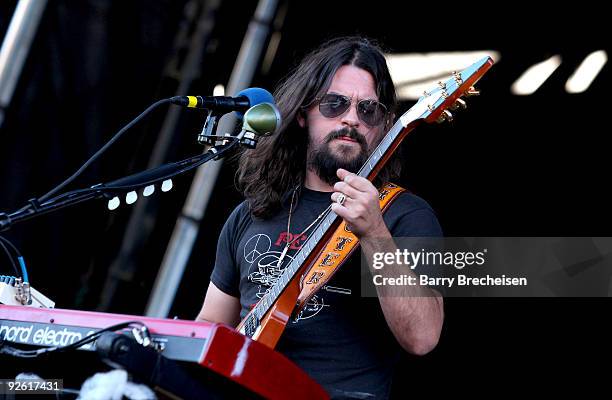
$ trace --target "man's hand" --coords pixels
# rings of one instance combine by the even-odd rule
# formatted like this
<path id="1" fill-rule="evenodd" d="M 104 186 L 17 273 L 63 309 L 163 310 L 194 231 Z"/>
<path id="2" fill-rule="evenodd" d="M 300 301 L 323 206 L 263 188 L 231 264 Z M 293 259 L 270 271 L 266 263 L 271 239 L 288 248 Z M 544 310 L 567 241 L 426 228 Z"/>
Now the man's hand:
<path id="1" fill-rule="evenodd" d="M 366 179 L 348 171 L 343 169 L 338 169 L 337 174 L 341 181 L 334 184 L 334 193 L 330 196 L 333 202 L 332 211 L 345 220 L 349 228 L 354 234 L 362 239 L 367 238 L 376 238 L 389 237 L 390 234 L 384 223 L 379 204 L 379 195 L 378 191 L 371 182 Z M 342 206 L 337 201 L 340 194 L 347 196 Z"/>

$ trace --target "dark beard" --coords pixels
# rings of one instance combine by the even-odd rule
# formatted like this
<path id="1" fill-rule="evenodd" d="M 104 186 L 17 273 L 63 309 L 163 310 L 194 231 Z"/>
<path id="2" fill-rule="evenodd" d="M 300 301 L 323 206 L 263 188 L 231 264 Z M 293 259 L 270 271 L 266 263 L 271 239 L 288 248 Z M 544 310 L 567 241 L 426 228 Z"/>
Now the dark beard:
<path id="1" fill-rule="evenodd" d="M 368 152 L 366 138 L 354 129 L 344 128 L 344 129 L 330 132 L 323 143 L 318 149 L 313 149 L 308 156 L 308 167 L 319 176 L 319 178 L 331 186 L 340 180 L 337 175 L 337 169 L 342 168 L 351 172 L 357 172 L 362 166 L 368 158 Z M 329 145 L 331 141 L 343 136 L 348 137 L 357 141 L 361 149 L 359 153 L 351 158 L 348 158 L 347 151 L 343 151 L 343 146 L 339 146 L 340 155 L 333 154 Z"/>

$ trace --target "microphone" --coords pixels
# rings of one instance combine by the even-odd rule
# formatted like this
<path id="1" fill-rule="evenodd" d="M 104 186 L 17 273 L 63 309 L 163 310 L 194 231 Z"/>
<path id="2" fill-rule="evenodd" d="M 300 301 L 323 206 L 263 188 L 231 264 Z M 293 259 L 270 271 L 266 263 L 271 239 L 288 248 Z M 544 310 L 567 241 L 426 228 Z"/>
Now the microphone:
<path id="1" fill-rule="evenodd" d="M 248 109 L 245 113 L 243 119 L 242 130 L 238 136 L 240 143 L 244 146 L 252 149 L 256 147 L 259 137 L 264 136 L 269 136 L 276 133 L 281 124 L 281 116 L 279 111 L 275 105 L 271 103 L 265 102 L 256 105 Z"/>
<path id="2" fill-rule="evenodd" d="M 259 136 L 268 136 L 274 134 L 280 126 L 281 122 L 281 116 L 279 111 L 275 105 L 269 102 L 265 102 L 256 105 L 248 109 L 244 115 L 243 119 L 242 130 L 253 133 Z"/>
<path id="3" fill-rule="evenodd" d="M 222 113 L 236 111 L 240 119 L 243 112 L 256 105 L 262 103 L 275 103 L 274 99 L 271 93 L 264 89 L 260 88 L 248 88 L 239 92 L 235 97 L 221 96 L 175 96 L 170 99 L 171 103 L 191 108 L 205 109 L 212 110 Z"/>

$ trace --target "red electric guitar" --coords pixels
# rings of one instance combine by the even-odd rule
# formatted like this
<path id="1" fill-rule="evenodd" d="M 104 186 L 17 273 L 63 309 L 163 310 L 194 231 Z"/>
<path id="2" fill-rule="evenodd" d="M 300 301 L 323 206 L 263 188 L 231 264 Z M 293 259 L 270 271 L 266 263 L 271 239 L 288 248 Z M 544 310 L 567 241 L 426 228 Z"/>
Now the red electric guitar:
<path id="1" fill-rule="evenodd" d="M 317 260 L 328 242 L 335 237 L 335 233 L 342 220 L 330 210 L 307 240 L 276 282 L 241 322 L 237 328 L 239 332 L 272 348 L 276 345 L 290 317 L 300 311 L 314 294 L 308 285 L 304 286 L 303 281 L 313 263 Z M 485 57 L 459 73 L 454 72 L 450 78 L 427 91 L 420 97 L 417 103 L 401 116 L 370 156 L 358 174 L 372 182 L 405 137 L 422 122 L 429 123 L 451 121 L 453 117 L 452 111 L 466 108 L 466 101 L 462 98 L 480 94 L 473 86 L 489 69 L 493 64 L 491 57 Z M 349 254 L 338 250 L 339 259 L 346 258 Z M 328 273 L 327 280 L 332 276 Z"/>

